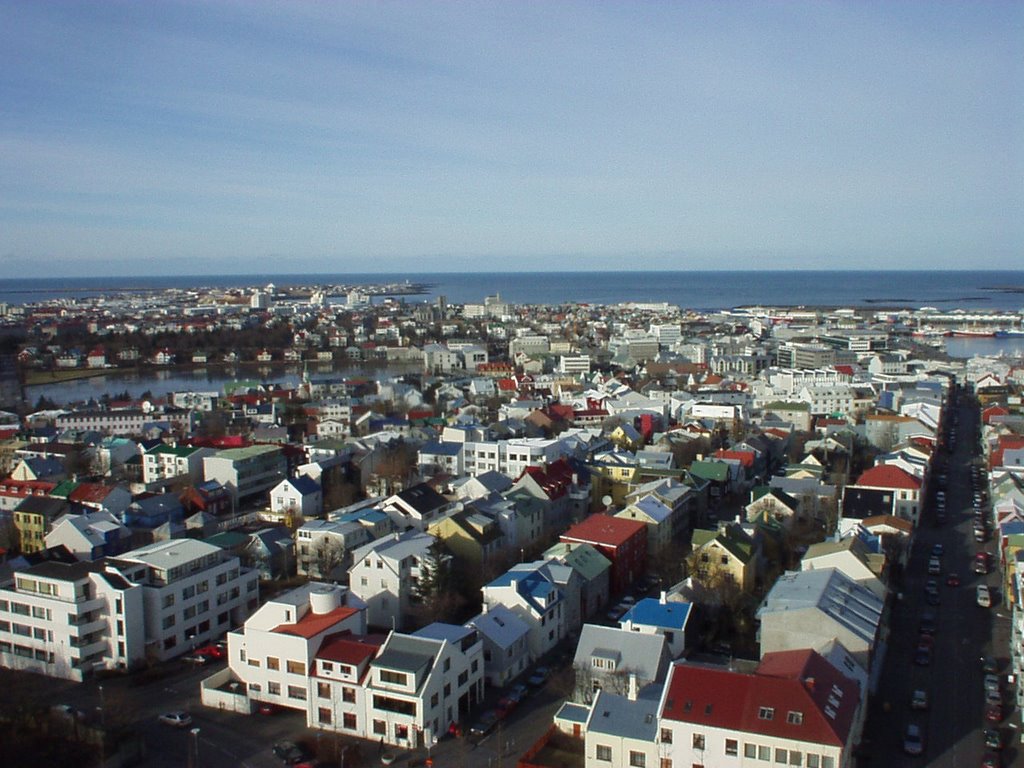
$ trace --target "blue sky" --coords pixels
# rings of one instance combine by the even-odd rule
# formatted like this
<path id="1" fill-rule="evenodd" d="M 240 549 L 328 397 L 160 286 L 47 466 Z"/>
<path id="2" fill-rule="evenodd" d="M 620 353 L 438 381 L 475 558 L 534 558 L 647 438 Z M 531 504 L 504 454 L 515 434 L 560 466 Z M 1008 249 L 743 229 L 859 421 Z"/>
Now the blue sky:
<path id="1" fill-rule="evenodd" d="M 509 269 L 1022 268 L 1024 248 L 1024 2 L 518 3 L 0 2 L 0 276 L 494 270 Z"/>

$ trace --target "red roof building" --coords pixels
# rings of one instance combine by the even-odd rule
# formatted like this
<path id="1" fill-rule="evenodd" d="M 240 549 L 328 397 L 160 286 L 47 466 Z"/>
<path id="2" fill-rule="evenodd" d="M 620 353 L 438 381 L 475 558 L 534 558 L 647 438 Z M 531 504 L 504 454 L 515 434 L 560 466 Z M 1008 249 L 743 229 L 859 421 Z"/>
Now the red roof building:
<path id="1" fill-rule="evenodd" d="M 669 749 L 675 765 L 690 765 L 692 748 L 699 738 L 704 754 L 733 756 L 736 764 L 763 760 L 766 764 L 836 766 L 847 765 L 864 722 L 859 683 L 843 675 L 818 653 L 808 649 L 766 654 L 754 673 L 733 671 L 726 667 L 677 662 L 673 665 L 660 704 L 661 747 Z"/>
<path id="2" fill-rule="evenodd" d="M 870 468 L 859 477 L 855 485 L 864 488 L 891 489 L 900 489 L 916 491 L 920 491 L 922 483 L 920 479 L 900 468 L 895 466 L 883 464 Z"/>
<path id="3" fill-rule="evenodd" d="M 560 536 L 560 541 L 568 543 L 588 543 L 611 561 L 609 584 L 611 594 L 621 594 L 629 590 L 636 579 L 646 571 L 648 537 L 646 524 L 641 521 L 615 517 L 601 513 L 595 513 L 571 527 Z"/>
<path id="4" fill-rule="evenodd" d="M 848 498 L 856 496 L 857 491 L 882 492 L 882 502 L 888 507 L 883 511 L 910 521 L 916 525 L 919 520 L 922 480 L 897 466 L 882 464 L 873 467 L 861 474 L 857 481 L 844 489 L 844 505 Z"/>

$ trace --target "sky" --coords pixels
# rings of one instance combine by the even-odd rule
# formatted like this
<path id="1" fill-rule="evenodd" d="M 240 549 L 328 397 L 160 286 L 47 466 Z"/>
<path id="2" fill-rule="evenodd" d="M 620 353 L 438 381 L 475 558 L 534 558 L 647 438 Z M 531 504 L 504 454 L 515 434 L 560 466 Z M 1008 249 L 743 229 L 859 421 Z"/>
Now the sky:
<path id="1" fill-rule="evenodd" d="M 1024 269 L 1024 2 L 404 2 L 48 2 L 0 0 L 0 278 L 123 275 L 653 269 Z"/>

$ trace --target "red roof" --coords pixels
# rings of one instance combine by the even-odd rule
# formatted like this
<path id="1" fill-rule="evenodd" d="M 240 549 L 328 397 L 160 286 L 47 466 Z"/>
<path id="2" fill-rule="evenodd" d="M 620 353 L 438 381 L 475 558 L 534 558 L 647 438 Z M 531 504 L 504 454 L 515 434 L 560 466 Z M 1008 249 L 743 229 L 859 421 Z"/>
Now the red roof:
<path id="1" fill-rule="evenodd" d="M 1003 465 L 1005 450 L 1016 450 L 1024 448 L 1024 437 L 1013 435 L 1001 435 L 998 440 L 998 447 L 992 450 L 990 457 L 990 468 L 998 467 Z"/>
<path id="2" fill-rule="evenodd" d="M 646 536 L 646 524 L 641 521 L 615 517 L 599 513 L 594 513 L 579 523 L 575 524 L 559 537 L 561 541 L 576 541 L 613 547 L 621 546 L 637 535 Z"/>
<path id="3" fill-rule="evenodd" d="M 549 498 L 553 500 L 564 496 L 572 486 L 573 480 L 573 469 L 565 459 L 561 458 L 546 467 L 530 466 L 524 470 L 523 475 L 529 475 L 540 487 Z"/>
<path id="4" fill-rule="evenodd" d="M 113 487 L 98 483 L 79 483 L 71 492 L 68 496 L 68 500 L 73 502 L 88 503 L 101 503 L 112 491 Z"/>
<path id="5" fill-rule="evenodd" d="M 714 458 L 725 459 L 731 459 L 737 461 L 746 468 L 752 467 L 755 459 L 755 454 L 750 451 L 740 451 L 721 449 L 714 453 Z"/>
<path id="6" fill-rule="evenodd" d="M 310 610 L 295 624 L 282 624 L 276 627 L 272 631 L 278 633 L 300 636 L 309 639 L 329 629 L 333 626 L 358 613 L 357 609 L 341 606 L 325 614 L 317 614 Z"/>
<path id="7" fill-rule="evenodd" d="M 859 487 L 890 489 L 897 489 L 920 490 L 922 484 L 921 480 L 898 467 L 890 465 L 878 465 L 867 470 L 860 476 L 855 485 Z"/>
<path id="8" fill-rule="evenodd" d="M 497 386 L 499 391 L 507 392 L 516 391 L 516 382 L 510 378 L 502 378 L 497 380 Z"/>
<path id="9" fill-rule="evenodd" d="M 736 672 L 724 667 L 712 667 L 682 662 L 674 664 L 670 673 L 662 716 L 666 719 L 712 727 L 739 733 L 755 734 L 807 743 L 846 746 L 859 700 L 859 685 L 843 676 L 822 657 L 811 649 L 766 654 L 755 673 Z"/>
<path id="10" fill-rule="evenodd" d="M 366 660 L 375 656 L 386 637 L 377 635 L 365 636 L 359 636 L 353 635 L 348 632 L 342 632 L 327 638 L 315 656 L 319 659 L 337 662 L 354 666 L 358 666 Z"/>
<path id="11" fill-rule="evenodd" d="M 833 367 L 836 372 L 846 375 L 851 376 L 855 374 L 854 369 L 851 365 L 843 364 L 841 365 L 834 365 Z"/>

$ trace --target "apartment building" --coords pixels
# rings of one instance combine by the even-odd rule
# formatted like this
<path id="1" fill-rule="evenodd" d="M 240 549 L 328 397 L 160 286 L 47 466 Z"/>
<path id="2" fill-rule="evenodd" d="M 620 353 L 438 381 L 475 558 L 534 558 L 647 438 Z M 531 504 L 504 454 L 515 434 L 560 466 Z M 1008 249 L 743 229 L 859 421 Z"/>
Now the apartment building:
<path id="1" fill-rule="evenodd" d="M 216 454 L 215 450 L 209 448 L 160 444 L 143 454 L 142 459 L 143 480 L 147 485 L 180 477 L 188 477 L 191 482 L 199 482 L 203 479 L 204 457 Z"/>
<path id="2" fill-rule="evenodd" d="M 232 491 L 236 502 L 263 493 L 267 493 L 287 476 L 287 464 L 282 450 L 279 446 L 267 445 L 254 445 L 246 447 L 221 450 L 211 456 L 204 456 L 203 461 L 205 479 L 217 481 Z"/>

